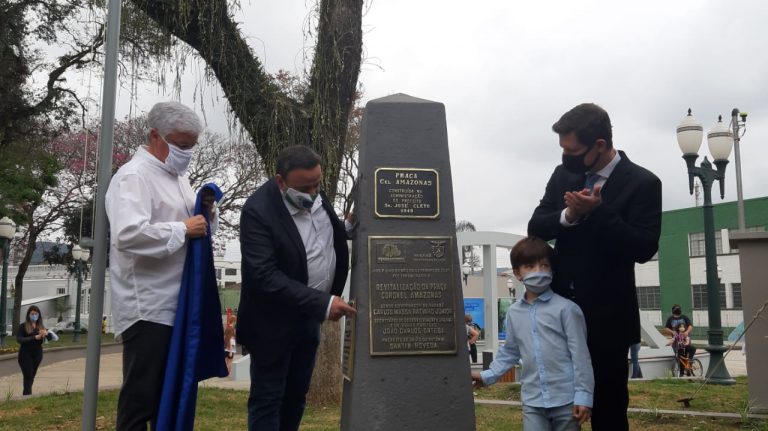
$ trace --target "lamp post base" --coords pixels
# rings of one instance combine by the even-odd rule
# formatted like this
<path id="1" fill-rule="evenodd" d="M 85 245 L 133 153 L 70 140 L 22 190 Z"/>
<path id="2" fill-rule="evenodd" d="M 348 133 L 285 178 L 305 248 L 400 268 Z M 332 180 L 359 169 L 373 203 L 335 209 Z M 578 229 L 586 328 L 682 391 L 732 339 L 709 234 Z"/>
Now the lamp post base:
<path id="1" fill-rule="evenodd" d="M 703 348 L 710 354 L 709 365 L 706 373 L 707 383 L 719 385 L 730 385 L 735 384 L 735 380 L 730 375 L 723 359 L 724 357 L 724 352 L 728 350 L 724 345 L 708 345 Z"/>

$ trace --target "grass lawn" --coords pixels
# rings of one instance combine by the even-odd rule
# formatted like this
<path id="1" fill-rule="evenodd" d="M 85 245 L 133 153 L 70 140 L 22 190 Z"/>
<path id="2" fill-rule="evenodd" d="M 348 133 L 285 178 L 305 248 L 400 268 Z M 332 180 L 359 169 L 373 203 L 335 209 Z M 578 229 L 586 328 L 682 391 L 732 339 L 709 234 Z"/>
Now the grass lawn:
<path id="1" fill-rule="evenodd" d="M 23 400 L 0 402 L 0 430 L 80 430 L 81 424 L 82 392 L 51 395 Z M 197 406 L 196 430 L 246 430 L 246 412 L 247 392 L 212 388 L 201 388 Z M 759 430 L 768 431 L 768 421 L 744 421 L 740 419 L 714 419 L 695 417 L 648 414 L 630 414 L 630 428 L 644 431 L 665 430 Z M 682 395 L 689 396 L 696 388 L 695 382 L 671 379 L 648 382 L 630 382 L 631 407 L 667 409 L 678 409 L 676 398 Z M 745 378 L 738 378 L 735 386 L 706 386 L 698 395 L 692 406 L 693 410 L 739 413 L 745 410 L 747 395 Z M 520 407 L 478 405 L 475 410 L 478 431 L 522 430 Z M 338 430 L 339 407 L 326 408 L 308 408 L 301 429 L 315 431 Z M 114 430 L 117 391 L 100 392 L 97 417 L 97 430 Z M 490 388 L 479 390 L 476 398 L 519 400 L 519 387 L 511 384 L 498 384 Z"/>

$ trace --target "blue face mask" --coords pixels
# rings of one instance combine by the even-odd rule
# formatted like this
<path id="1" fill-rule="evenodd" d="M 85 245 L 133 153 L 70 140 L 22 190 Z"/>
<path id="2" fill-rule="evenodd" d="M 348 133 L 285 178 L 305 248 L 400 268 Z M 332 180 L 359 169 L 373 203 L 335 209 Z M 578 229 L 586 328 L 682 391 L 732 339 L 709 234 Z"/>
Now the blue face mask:
<path id="1" fill-rule="evenodd" d="M 39 315 L 37 314 L 30 314 L 30 320 L 34 322 L 38 321 L 39 317 Z"/>
<path id="2" fill-rule="evenodd" d="M 552 272 L 538 271 L 540 272 L 533 272 L 526 274 L 522 281 L 526 288 L 528 290 L 535 294 L 540 294 L 547 290 L 550 287 L 552 279 Z"/>

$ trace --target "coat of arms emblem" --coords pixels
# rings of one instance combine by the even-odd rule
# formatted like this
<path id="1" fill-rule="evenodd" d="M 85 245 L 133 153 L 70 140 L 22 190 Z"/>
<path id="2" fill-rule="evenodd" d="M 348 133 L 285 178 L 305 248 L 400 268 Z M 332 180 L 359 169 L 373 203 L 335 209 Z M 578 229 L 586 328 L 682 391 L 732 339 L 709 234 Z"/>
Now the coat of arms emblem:
<path id="1" fill-rule="evenodd" d="M 445 255 L 445 247 L 446 241 L 430 241 L 431 247 L 431 252 L 433 257 L 438 259 L 444 257 Z"/>
<path id="2" fill-rule="evenodd" d="M 393 258 L 400 257 L 402 253 L 400 249 L 397 244 L 392 243 L 388 243 L 383 246 L 382 251 L 382 255 L 387 258 Z"/>

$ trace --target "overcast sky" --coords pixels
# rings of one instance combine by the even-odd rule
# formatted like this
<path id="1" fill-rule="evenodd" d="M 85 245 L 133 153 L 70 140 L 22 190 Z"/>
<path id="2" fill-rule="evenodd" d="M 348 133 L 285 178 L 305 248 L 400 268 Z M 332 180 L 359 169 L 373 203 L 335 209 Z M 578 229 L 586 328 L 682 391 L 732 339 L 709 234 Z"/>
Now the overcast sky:
<path id="1" fill-rule="evenodd" d="M 627 2 L 603 0 L 519 2 L 489 0 L 482 2 L 443 0 L 369 0 L 363 21 L 365 57 L 360 80 L 364 87 L 366 101 L 398 92 L 445 103 L 457 218 L 472 221 L 478 229 L 524 233 L 528 219 L 543 193 L 546 182 L 560 158 L 560 150 L 551 126 L 566 110 L 584 101 L 602 105 L 612 117 L 615 147 L 626 152 L 630 159 L 656 173 L 663 182 L 664 210 L 693 206 L 694 198 L 689 196 L 685 166 L 676 142 L 675 129 L 689 107 L 708 131 L 722 113 L 727 123 L 734 106 L 750 114 L 741 146 L 745 198 L 768 196 L 768 176 L 765 172 L 768 136 L 768 2 L 757 0 L 724 3 L 702 0 Z M 298 73 L 309 68 L 314 41 L 307 35 L 310 1 L 245 1 L 237 17 L 252 47 L 270 73 L 282 69 Z M 225 133 L 227 105 L 214 85 L 204 90 L 208 127 Z M 157 95 L 156 85 L 140 89 L 134 110 L 146 111 L 157 101 L 173 97 L 169 94 Z M 192 67 L 184 79 L 181 100 L 190 104 L 202 66 Z M 726 178 L 726 201 L 736 200 L 734 154 Z M 122 91 L 118 105 L 118 119 L 128 113 L 129 97 Z M 701 155 L 709 153 L 704 142 Z"/>

